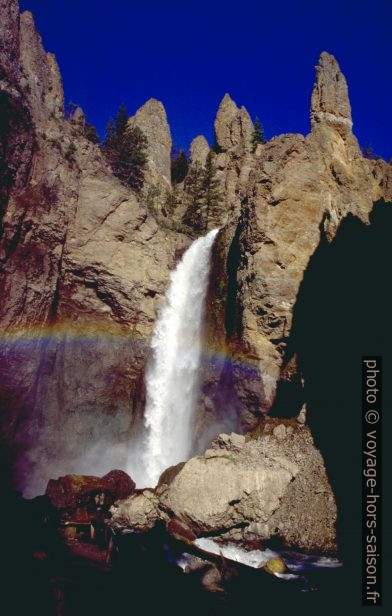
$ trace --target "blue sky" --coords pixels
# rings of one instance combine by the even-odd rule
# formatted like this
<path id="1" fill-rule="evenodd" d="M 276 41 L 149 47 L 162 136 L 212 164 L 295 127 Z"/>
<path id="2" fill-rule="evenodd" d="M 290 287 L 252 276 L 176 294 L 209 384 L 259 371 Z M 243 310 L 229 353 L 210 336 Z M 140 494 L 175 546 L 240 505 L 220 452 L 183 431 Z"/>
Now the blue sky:
<path id="1" fill-rule="evenodd" d="M 66 99 L 81 105 L 89 118 L 103 135 L 108 118 L 114 115 L 120 103 L 125 102 L 130 115 L 151 96 L 164 102 L 175 145 L 187 148 L 195 135 L 204 134 L 211 143 L 213 139 L 213 123 L 217 108 L 225 92 L 229 92 L 238 105 L 245 105 L 254 120 L 257 114 L 263 123 L 267 138 L 286 132 L 309 133 L 309 107 L 315 67 L 320 52 L 326 50 L 335 55 L 348 81 L 355 133 L 362 145 L 370 143 L 376 153 L 387 159 L 392 158 L 391 79 L 392 55 L 391 35 L 392 5 L 391 0 L 323 0 L 239 1 L 233 4 L 219 0 L 146 1 L 104 0 L 21 0 L 21 10 L 29 9 L 33 12 L 46 49 L 55 53 L 63 76 Z"/>

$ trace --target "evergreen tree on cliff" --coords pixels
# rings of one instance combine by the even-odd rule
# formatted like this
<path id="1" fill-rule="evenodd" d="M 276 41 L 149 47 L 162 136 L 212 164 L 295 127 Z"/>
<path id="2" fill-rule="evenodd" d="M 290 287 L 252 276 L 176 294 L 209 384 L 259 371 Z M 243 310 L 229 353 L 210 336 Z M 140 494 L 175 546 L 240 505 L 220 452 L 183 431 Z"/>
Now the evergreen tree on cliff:
<path id="1" fill-rule="evenodd" d="M 139 192 L 144 182 L 144 172 L 147 161 L 147 140 L 144 134 L 137 126 L 133 127 L 128 125 L 129 117 L 123 104 L 119 108 L 115 120 L 109 120 L 107 127 L 105 139 L 102 146 L 106 157 L 114 173 L 123 183 Z"/>
<path id="2" fill-rule="evenodd" d="M 214 160 L 216 156 L 212 150 L 210 150 L 207 156 L 206 162 L 203 174 L 202 185 L 203 190 L 202 203 L 203 217 L 206 230 L 211 222 L 213 227 L 220 224 L 223 212 L 223 200 L 220 188 L 220 183 L 216 176 L 216 168 Z"/>
<path id="3" fill-rule="evenodd" d="M 87 120 L 84 126 L 84 136 L 91 142 L 95 144 L 97 144 L 100 142 L 100 138 L 94 125 Z"/>
<path id="4" fill-rule="evenodd" d="M 65 116 L 68 121 L 87 139 L 92 143 L 97 144 L 100 142 L 100 138 L 95 127 L 88 119 L 81 108 L 77 105 L 70 100 L 65 110 Z"/>
<path id="5" fill-rule="evenodd" d="M 185 195 L 187 206 L 183 219 L 184 224 L 192 228 L 195 232 L 199 233 L 205 229 L 205 225 L 203 223 L 203 214 L 202 210 L 203 206 L 203 188 L 204 170 L 200 163 L 198 161 L 190 167 L 188 174 L 185 180 L 184 187 Z"/>
<path id="6" fill-rule="evenodd" d="M 171 179 L 173 184 L 177 184 L 183 182 L 188 172 L 188 159 L 186 154 L 184 150 L 180 149 L 177 153 L 175 150 L 172 157 L 171 166 Z"/>
<path id="7" fill-rule="evenodd" d="M 262 125 L 258 117 L 256 117 L 253 134 L 252 135 L 252 141 L 253 151 L 255 151 L 257 146 L 259 143 L 264 144 L 266 143 L 263 126 Z"/>

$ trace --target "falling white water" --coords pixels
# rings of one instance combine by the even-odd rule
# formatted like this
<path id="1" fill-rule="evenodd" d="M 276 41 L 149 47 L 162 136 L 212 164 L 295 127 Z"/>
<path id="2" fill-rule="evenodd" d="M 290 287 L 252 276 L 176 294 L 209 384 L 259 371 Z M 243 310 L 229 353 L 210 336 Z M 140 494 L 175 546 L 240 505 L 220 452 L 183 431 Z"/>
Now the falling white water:
<path id="1" fill-rule="evenodd" d="M 216 229 L 193 242 L 172 274 L 164 305 L 156 323 L 151 344 L 152 350 L 152 357 L 147 369 L 146 380 L 147 397 L 144 421 L 145 431 L 144 445 L 142 454 L 143 478 L 138 481 L 141 487 L 155 486 L 161 473 L 170 466 L 187 459 L 192 453 L 192 433 L 194 414 L 197 402 L 199 383 L 199 371 L 204 303 L 208 285 L 211 249 L 218 230 Z"/>

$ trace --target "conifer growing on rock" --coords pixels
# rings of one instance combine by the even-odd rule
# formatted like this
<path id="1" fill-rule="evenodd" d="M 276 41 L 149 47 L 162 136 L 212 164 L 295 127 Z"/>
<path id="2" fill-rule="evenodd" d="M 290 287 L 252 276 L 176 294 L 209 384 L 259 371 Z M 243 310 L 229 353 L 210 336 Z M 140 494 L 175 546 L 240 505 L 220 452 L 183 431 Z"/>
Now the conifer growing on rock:
<path id="1" fill-rule="evenodd" d="M 184 187 L 186 198 L 187 207 L 183 219 L 183 223 L 190 227 L 197 232 L 201 232 L 206 227 L 203 224 L 203 214 L 202 210 L 203 206 L 203 188 L 204 170 L 202 166 L 199 162 L 197 162 L 191 166 L 185 181 Z"/>
<path id="2" fill-rule="evenodd" d="M 210 150 L 207 156 L 205 168 L 204 168 L 202 185 L 203 189 L 203 211 L 206 230 L 208 225 L 211 221 L 213 227 L 221 222 L 223 201 L 219 181 L 216 176 L 216 168 L 214 160 L 215 156 L 214 152 Z"/>
<path id="3" fill-rule="evenodd" d="M 207 156 L 206 162 L 204 167 L 198 162 L 192 165 L 186 178 L 184 188 L 188 205 L 182 222 L 199 233 L 206 230 L 210 226 L 215 226 L 220 224 L 222 217 L 222 211 L 223 201 L 219 181 L 216 177 L 216 169 L 214 159 L 216 155 L 211 149 Z"/>
<path id="4" fill-rule="evenodd" d="M 114 173 L 122 182 L 136 191 L 140 191 L 144 182 L 144 172 L 147 161 L 147 139 L 138 126 L 129 126 L 128 121 L 129 117 L 123 104 L 122 104 L 117 113 L 115 120 L 110 120 L 107 127 L 106 135 L 103 145 L 103 150 L 108 161 Z"/>
<path id="5" fill-rule="evenodd" d="M 178 184 L 183 182 L 188 172 L 188 158 L 184 150 L 180 149 L 178 152 L 174 151 L 172 156 L 171 165 L 171 180 L 173 184 Z"/>
<path id="6" fill-rule="evenodd" d="M 91 142 L 96 144 L 100 142 L 100 138 L 94 125 L 87 120 L 84 126 L 84 135 L 86 139 L 87 139 Z"/>
<path id="7" fill-rule="evenodd" d="M 163 208 L 162 212 L 164 216 L 172 216 L 179 202 L 178 185 L 174 183 L 172 190 L 167 189 L 165 195 L 165 199 Z"/>
<path id="8" fill-rule="evenodd" d="M 264 144 L 266 143 L 263 126 L 262 125 L 258 117 L 256 117 L 253 134 L 252 135 L 252 141 L 253 151 L 255 151 L 257 146 L 259 143 Z"/>
<path id="9" fill-rule="evenodd" d="M 97 131 L 95 127 L 88 119 L 81 108 L 71 101 L 68 104 L 65 116 L 77 130 L 79 134 L 80 134 L 93 143 L 96 144 L 100 142 L 100 138 Z"/>

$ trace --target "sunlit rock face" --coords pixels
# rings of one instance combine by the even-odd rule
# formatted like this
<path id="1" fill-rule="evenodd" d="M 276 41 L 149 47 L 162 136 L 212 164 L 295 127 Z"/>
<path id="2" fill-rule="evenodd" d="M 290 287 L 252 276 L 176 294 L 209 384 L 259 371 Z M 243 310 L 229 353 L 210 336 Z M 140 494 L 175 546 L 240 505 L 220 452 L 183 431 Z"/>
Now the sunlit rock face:
<path id="1" fill-rule="evenodd" d="M 129 121 L 129 125 L 139 127 L 147 138 L 148 146 L 147 145 L 148 158 L 147 182 L 152 185 L 162 185 L 162 188 L 169 188 L 171 184 L 171 159 L 170 159 L 172 144 L 170 129 L 167 119 L 165 108 L 161 102 L 151 97 L 143 106 L 139 108 L 134 116 Z"/>
<path id="2" fill-rule="evenodd" d="M 329 124 L 336 128 L 340 127 L 340 131 L 349 138 L 352 127 L 351 105 L 349 100 L 347 83 L 345 77 L 341 72 L 338 64 L 335 58 L 327 52 L 323 52 L 320 56 L 316 71 L 317 79 L 313 89 L 311 103 L 311 127 L 313 132 L 317 132 L 318 128 Z"/>
<path id="3" fill-rule="evenodd" d="M 207 157 L 209 150 L 209 145 L 207 141 L 204 136 L 200 135 L 195 137 L 192 142 L 190 146 L 190 161 L 191 165 L 199 164 L 203 166 L 206 162 Z"/>
<path id="4" fill-rule="evenodd" d="M 162 475 L 155 493 L 146 491 L 118 503 L 112 508 L 112 524 L 117 527 L 131 527 L 145 530 L 152 527 L 160 519 L 166 522 L 168 531 L 196 537 L 210 535 L 228 541 L 239 540 L 244 541 L 278 539 L 284 546 L 327 552 L 336 550 L 335 535 L 336 505 L 320 453 L 314 446 L 309 429 L 296 423 L 285 424 L 277 422 L 267 423 L 264 434 L 250 439 L 235 434 L 219 436 L 204 454 L 169 469 Z"/>
<path id="5" fill-rule="evenodd" d="M 230 151 L 235 151 L 236 154 L 241 153 L 251 148 L 251 141 L 254 128 L 252 121 L 245 107 L 238 108 L 236 104 L 231 98 L 229 94 L 226 93 L 220 104 L 214 124 L 216 141 L 217 145 L 223 152 Z"/>
<path id="6" fill-rule="evenodd" d="M 135 419 L 142 416 L 145 400 L 144 372 L 154 324 L 169 282 L 169 274 L 192 239 L 159 223 L 148 207 L 147 198 L 159 183 L 162 198 L 170 187 L 170 132 L 163 104 L 151 98 L 131 119 L 147 135 L 149 164 L 144 193 L 138 196 L 115 179 L 97 146 L 83 138 L 78 123 L 64 119 L 61 77 L 54 56 L 46 53 L 29 12 L 18 18 L 17 1 L 4 0 L 2 13 L 0 53 L 0 104 L 7 120 L 7 140 L 0 146 L 1 168 L 13 171 L 1 179 L 2 234 L 0 248 L 0 319 L 3 332 L 0 347 L 1 435 L 19 487 L 32 486 L 30 494 L 43 490 L 49 478 L 71 472 L 102 474 L 125 461 L 130 436 L 135 430 Z M 311 104 L 311 132 L 308 136 L 284 134 L 254 148 L 252 144 L 253 125 L 248 112 L 225 95 L 217 115 L 215 164 L 224 202 L 220 232 L 214 245 L 207 304 L 197 432 L 200 452 L 225 419 L 240 432 L 252 428 L 275 403 L 277 383 L 295 384 L 295 395 L 288 395 L 284 405 L 296 412 L 303 404 L 303 379 L 296 354 L 289 352 L 296 300 L 311 257 L 322 242 L 332 242 L 342 221 L 351 213 L 366 225 L 374 200 L 392 200 L 392 167 L 381 161 L 363 160 L 352 130 L 347 84 L 335 59 L 325 52 L 320 57 Z M 209 144 L 199 136 L 191 147 L 192 164 L 205 164 Z M 184 212 L 183 186 L 177 186 L 172 229 L 181 219 L 177 212 Z"/>
<path id="7" fill-rule="evenodd" d="M 134 418 L 143 406 L 143 371 L 153 324 L 178 253 L 191 243 L 189 238 L 159 227 L 147 210 L 144 201 L 122 185 L 111 173 L 98 147 L 85 139 L 74 124 L 64 119 L 61 79 L 53 55 L 45 53 L 29 12 L 22 15 L 19 30 L 17 12 L 11 10 L 13 46 L 20 50 L 18 79 L 15 83 L 23 110 L 22 123 L 29 117 L 28 134 L 36 144 L 28 183 L 16 182 L 3 216 L 1 291 L 0 311 L 3 333 L 0 351 L 2 434 L 12 455 L 17 457 L 16 480 L 19 486 L 28 481 L 33 492 L 44 491 L 46 480 L 65 472 L 104 473 L 113 467 L 113 455 L 105 454 L 113 444 L 125 442 L 133 428 Z M 19 123 L 13 123 L 12 143 L 22 135 Z M 124 447 L 114 459 L 120 466 L 126 453 Z M 6 93 L 7 101 L 14 105 L 15 95 Z M 26 148 L 19 163 L 23 167 Z"/>
<path id="8" fill-rule="evenodd" d="M 269 411 L 275 400 L 277 382 L 295 383 L 297 400 L 287 399 L 287 404 L 301 407 L 301 377 L 296 355 L 288 357 L 293 316 L 300 286 L 312 255 L 323 241 L 332 242 L 342 221 L 350 214 L 367 224 L 375 201 L 381 197 L 391 200 L 392 167 L 383 161 L 373 161 L 362 158 L 352 127 L 351 112 L 346 81 L 334 57 L 325 52 L 320 56 L 311 103 L 311 132 L 307 137 L 297 134 L 280 135 L 263 144 L 259 144 L 252 155 L 246 152 L 238 158 L 238 153 L 230 150 L 229 136 L 237 133 L 231 129 L 235 110 L 231 99 L 225 97 L 217 114 L 218 143 L 225 151 L 218 155 L 218 165 L 226 198 L 227 221 L 214 249 L 214 262 L 209 300 L 207 337 L 211 358 L 206 362 L 203 406 L 208 409 L 224 397 L 240 416 L 243 426 L 254 426 L 260 415 Z M 222 397 L 222 383 L 227 390 Z"/>

